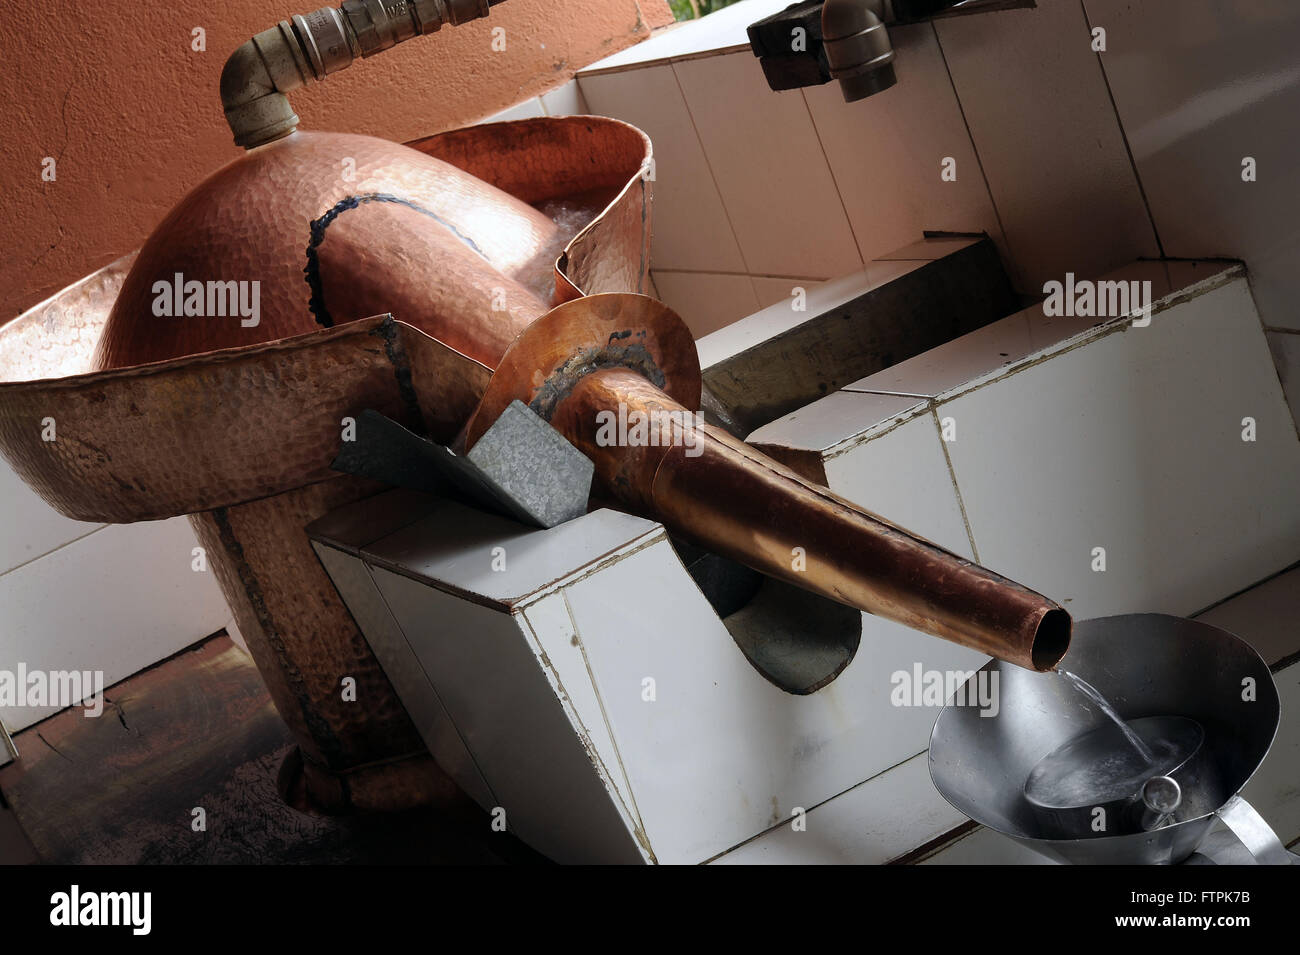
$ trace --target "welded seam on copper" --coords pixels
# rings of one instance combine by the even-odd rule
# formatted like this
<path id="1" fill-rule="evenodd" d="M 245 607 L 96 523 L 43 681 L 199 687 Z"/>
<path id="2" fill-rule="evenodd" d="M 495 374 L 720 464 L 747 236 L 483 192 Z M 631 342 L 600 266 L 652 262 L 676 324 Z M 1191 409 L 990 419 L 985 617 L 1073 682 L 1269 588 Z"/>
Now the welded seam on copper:
<path id="1" fill-rule="evenodd" d="M 408 357 L 396 322 L 390 313 L 371 333 L 380 337 L 384 343 L 385 355 L 392 366 L 401 399 L 412 415 L 413 421 L 417 426 L 419 435 L 425 438 L 425 422 L 421 411 L 417 393 L 413 383 L 413 375 Z"/>
<path id="2" fill-rule="evenodd" d="M 611 333 L 608 343 L 604 347 L 584 349 L 571 356 L 565 363 L 551 373 L 537 391 L 529 405 L 534 412 L 549 422 L 559 404 L 564 401 L 583 378 L 596 371 L 613 368 L 627 368 L 640 374 L 660 389 L 665 387 L 666 377 L 643 342 L 635 342 L 622 345 L 614 343 L 632 336 L 631 330 Z M 641 338 L 646 337 L 643 331 L 636 334 Z"/>
<path id="3" fill-rule="evenodd" d="M 312 737 L 323 748 L 326 760 L 342 758 L 342 745 L 329 723 L 315 711 L 302 673 L 285 647 L 266 604 L 259 580 L 246 560 L 243 549 L 231 525 L 227 508 L 218 508 L 209 512 L 218 529 L 219 539 L 229 555 L 256 617 L 262 628 L 268 643 L 275 654 L 298 703 L 300 711 Z M 299 747 L 305 760 L 311 755 Z"/>
<path id="4" fill-rule="evenodd" d="M 486 255 L 470 238 L 462 233 L 452 224 L 431 211 L 411 200 L 391 194 L 375 193 L 345 197 L 310 224 L 310 239 L 306 252 L 307 263 L 303 270 L 310 289 L 309 309 L 319 324 L 327 328 L 334 324 L 324 300 L 324 294 L 319 271 L 318 249 L 325 239 L 326 230 L 343 212 L 358 208 L 364 204 L 372 202 L 392 203 L 410 208 L 434 220 L 445 227 L 475 252 L 487 260 Z"/>

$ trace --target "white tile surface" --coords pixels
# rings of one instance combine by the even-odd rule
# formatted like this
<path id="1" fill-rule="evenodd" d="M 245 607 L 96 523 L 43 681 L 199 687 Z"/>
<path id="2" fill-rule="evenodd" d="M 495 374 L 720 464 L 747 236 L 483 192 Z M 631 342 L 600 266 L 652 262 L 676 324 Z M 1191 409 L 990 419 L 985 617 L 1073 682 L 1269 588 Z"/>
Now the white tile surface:
<path id="1" fill-rule="evenodd" d="M 931 783 L 925 754 L 918 755 L 807 812 L 807 829 L 796 832 L 789 823 L 773 829 L 716 859 L 715 864 L 845 865 L 882 864 L 899 857 L 961 824 L 966 819 L 942 799 Z"/>
<path id="2" fill-rule="evenodd" d="M 663 271 L 654 271 L 655 284 L 661 300 L 680 315 L 696 338 L 705 336 L 752 314 L 759 309 L 759 302 L 750 276 L 742 275 Z"/>
<path id="3" fill-rule="evenodd" d="M 955 418 L 958 438 L 947 446 L 982 563 L 1058 600 L 1079 617 L 1138 611 L 1188 614 L 1286 567 L 1300 557 L 1300 449 L 1244 279 L 1238 279 L 1155 315 L 1149 327 L 1114 332 L 939 405 L 938 416 Z M 1242 417 L 1256 418 L 1258 441 L 1241 441 Z M 1091 571 L 1092 548 L 1106 547 L 1107 571 Z"/>
<path id="4" fill-rule="evenodd" d="M 1294 420 L 1300 425 L 1300 334 L 1294 334 L 1269 331 L 1267 335 L 1277 371 Z"/>
<path id="5" fill-rule="evenodd" d="M 628 72 L 578 78 L 582 94 L 592 113 L 621 119 L 640 128 L 651 137 L 655 166 L 653 191 L 651 267 L 716 272 L 743 273 L 747 270 L 736 238 L 672 67 L 660 66 Z"/>
<path id="6" fill-rule="evenodd" d="M 546 115 L 556 117 L 588 114 L 589 110 L 575 78 L 545 93 L 541 94 L 540 99 Z"/>
<path id="7" fill-rule="evenodd" d="M 562 577 L 590 565 L 626 546 L 628 541 L 663 533 L 658 525 L 633 515 L 605 510 L 595 511 L 548 529 L 540 530 L 448 500 L 438 500 L 431 514 L 362 549 L 366 561 L 389 567 L 400 566 L 415 574 L 504 607 L 512 606 L 554 588 Z M 504 569 L 497 563 L 497 548 L 504 559 Z"/>
<path id="8" fill-rule="evenodd" d="M 546 112 L 539 97 L 532 97 L 486 118 L 480 122 L 486 123 L 499 122 L 546 116 Z"/>
<path id="9" fill-rule="evenodd" d="M 1040 290 L 1045 280 L 1060 279 L 1067 270 L 1089 278 L 1139 257 L 1157 257 L 1159 251 L 1097 57 L 1090 49 L 1090 36 L 1080 0 L 1052 0 L 1030 9 L 942 19 L 933 23 L 1006 235 L 1023 291 Z"/>
<path id="10" fill-rule="evenodd" d="M 872 435 L 925 411 L 925 400 L 889 395 L 851 393 L 842 391 L 832 393 L 800 409 L 761 427 L 747 436 L 746 441 L 758 447 L 773 447 L 815 451 L 826 455 L 843 453 Z"/>
<path id="11" fill-rule="evenodd" d="M 1040 303 L 845 386 L 850 391 L 900 392 L 933 397 L 958 393 L 1028 360 L 1036 360 L 1049 350 L 1059 350 L 1104 330 L 1110 319 L 1091 317 L 1046 316 Z M 1241 273 L 1238 265 L 1220 262 L 1137 262 L 1105 274 L 1101 281 L 1151 281 L 1154 314 L 1169 304 L 1173 297 L 1192 293 L 1198 285 L 1228 280 L 1227 272 Z"/>
<path id="12" fill-rule="evenodd" d="M 1274 675 L 1280 698 L 1281 722 L 1271 750 L 1256 774 L 1242 791 L 1243 795 L 1271 826 L 1285 845 L 1295 842 L 1300 836 L 1300 789 L 1297 785 L 1297 768 L 1300 764 L 1300 664 L 1293 664 Z"/>
<path id="13" fill-rule="evenodd" d="M 198 545 L 186 518 L 110 526 L 0 577 L 0 606 L 3 610 L 4 633 L 0 645 L 0 668 L 13 671 L 21 660 L 31 670 L 103 670 L 106 687 L 219 630 L 230 615 L 211 569 L 201 574 L 191 570 L 192 549 Z M 13 733 L 56 712 L 57 708 L 0 708 L 0 719 Z"/>
<path id="14" fill-rule="evenodd" d="M 748 44 L 746 29 L 748 25 L 789 6 L 788 0 L 742 0 L 699 19 L 682 22 L 657 33 L 649 39 L 586 67 L 583 73 L 611 69 L 624 69 L 640 64 L 696 55 Z"/>
<path id="15" fill-rule="evenodd" d="M 639 861 L 641 856 L 575 726 L 572 709 L 557 696 L 536 648 L 518 617 L 455 596 L 376 567 L 374 579 L 490 787 L 494 803 L 484 809 L 504 808 L 508 829 L 547 856 L 565 863 Z"/>
<path id="16" fill-rule="evenodd" d="M 756 313 L 704 337 L 697 343 L 702 367 L 707 368 L 806 322 L 873 289 L 924 265 L 924 261 L 892 261 L 872 263 L 838 278 L 809 287 L 804 311 L 796 313 L 788 302 L 778 301 Z"/>
<path id="17" fill-rule="evenodd" d="M 748 51 L 673 63 L 673 65 L 750 273 L 769 275 L 802 275 L 820 278 L 839 277 L 864 265 L 802 94 L 800 91 L 773 92 L 768 87 L 758 60 Z"/>
<path id="18" fill-rule="evenodd" d="M 931 413 L 917 415 L 879 436 L 833 454 L 825 462 L 828 486 L 837 493 L 896 524 L 968 558 L 974 558 L 940 437 L 939 425 Z M 884 396 L 854 396 L 868 398 Z"/>
<path id="19" fill-rule="evenodd" d="M 360 558 L 319 542 L 313 542 L 313 548 L 381 665 L 408 714 L 441 769 L 453 778 L 463 791 L 482 806 L 493 806 L 493 794 L 404 633 L 391 614 L 368 568 Z"/>
<path id="20" fill-rule="evenodd" d="M 1108 48 L 1101 58 L 1166 254 L 1177 256 L 1227 255 L 1244 259 L 1251 272 L 1258 305 L 1267 325 L 1300 329 L 1300 273 L 1294 266 L 1300 255 L 1300 191 L 1294 187 L 1294 158 L 1300 145 L 1295 119 L 1300 113 L 1300 5 L 1263 0 L 1241 0 L 1227 6 L 1217 0 L 1085 0 L 1090 20 L 1108 31 Z M 1248 155 L 1257 161 L 1257 181 L 1242 182 L 1242 159 Z"/>
<path id="21" fill-rule="evenodd" d="M 987 232 L 998 242 L 1001 238 L 997 216 L 930 24 L 889 28 L 896 55 L 897 84 L 889 90 L 854 103 L 845 103 L 837 82 L 805 89 L 804 94 L 863 258 L 867 262 L 914 241 L 924 231 Z M 956 181 L 941 181 L 941 164 L 947 156 L 955 160 Z"/>
<path id="22" fill-rule="evenodd" d="M 23 482 L 4 459 L 0 457 L 0 534 L 0 575 L 87 534 L 104 525 L 71 520 L 57 513 Z"/>
<path id="23" fill-rule="evenodd" d="M 1242 594 L 1198 615 L 1197 619 L 1233 633 L 1250 643 L 1270 665 L 1300 652 L 1300 569 L 1295 569 L 1261 583 Z"/>
<path id="24" fill-rule="evenodd" d="M 973 832 L 924 860 L 922 865 L 1052 865 L 1057 864 L 1014 841 L 990 829 L 980 827 Z"/>
<path id="25" fill-rule="evenodd" d="M 833 683 L 809 696 L 795 696 L 777 689 L 754 670 L 693 585 L 683 585 L 683 569 L 667 543 L 644 549 L 569 587 L 569 603 L 621 753 L 648 837 L 660 862 L 705 861 L 788 818 L 795 807 L 809 808 L 922 751 L 938 708 L 893 706 L 889 701 L 892 673 L 914 667 L 975 669 L 985 657 L 873 617 L 855 658 Z M 642 680 L 655 679 L 656 701 L 642 699 Z"/>
<path id="26" fill-rule="evenodd" d="M 782 303 L 790 305 L 794 302 L 795 288 L 802 288 L 806 294 L 821 284 L 820 280 L 804 278 L 780 278 L 752 276 L 755 291 L 760 309 Z"/>
<path id="27" fill-rule="evenodd" d="M 528 606 L 521 616 L 544 654 L 556 690 L 570 705 L 589 752 L 609 790 L 617 796 L 621 813 L 630 824 L 640 825 L 630 786 L 614 739 L 611 734 L 602 703 L 588 671 L 585 649 L 569 612 L 566 595 L 560 591 Z"/>

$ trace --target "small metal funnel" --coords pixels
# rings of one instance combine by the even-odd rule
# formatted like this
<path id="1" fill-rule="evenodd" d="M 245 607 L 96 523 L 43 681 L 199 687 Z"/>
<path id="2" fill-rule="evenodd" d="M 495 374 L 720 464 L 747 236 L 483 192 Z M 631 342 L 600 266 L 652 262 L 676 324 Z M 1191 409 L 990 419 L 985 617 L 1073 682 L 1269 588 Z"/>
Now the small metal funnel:
<path id="1" fill-rule="evenodd" d="M 968 696 L 961 688 L 938 716 L 931 738 L 929 760 L 932 781 L 946 800 L 965 815 L 1056 861 L 1080 864 L 1163 864 L 1183 862 L 1197 849 L 1217 818 L 1227 823 L 1260 862 L 1290 863 L 1293 859 L 1254 811 L 1237 794 L 1256 771 L 1272 744 L 1279 721 L 1278 693 L 1267 665 L 1249 645 L 1231 634 L 1203 623 L 1160 614 L 1135 614 L 1077 622 L 1066 666 L 1104 694 L 1125 721 L 1155 716 L 1179 716 L 1196 721 L 1205 732 L 1201 752 L 1214 771 L 1213 794 L 1201 787 L 1199 811 L 1181 811 L 1157 829 L 1083 838 L 1056 838 L 1024 796 L 1025 779 L 1041 760 L 1070 741 L 1102 727 L 1107 719 L 1058 676 L 1033 672 L 995 660 L 982 669 L 998 672 L 1000 694 L 997 709 L 956 703 Z"/>

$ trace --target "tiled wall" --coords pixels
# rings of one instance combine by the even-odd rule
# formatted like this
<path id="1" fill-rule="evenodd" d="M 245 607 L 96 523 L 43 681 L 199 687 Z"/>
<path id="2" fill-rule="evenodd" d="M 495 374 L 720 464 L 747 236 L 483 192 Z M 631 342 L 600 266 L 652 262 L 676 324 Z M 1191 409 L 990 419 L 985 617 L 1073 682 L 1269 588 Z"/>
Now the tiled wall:
<path id="1" fill-rule="evenodd" d="M 1031 295 L 1066 272 L 1092 277 L 1141 257 L 1234 257 L 1244 259 L 1293 413 L 1300 413 L 1300 272 L 1292 265 L 1300 251 L 1300 195 L 1291 178 L 1291 160 L 1300 144 L 1300 6 L 1270 0 L 1150 0 L 1039 0 L 1038 8 L 959 17 L 889 30 L 897 53 L 898 86 L 858 103 L 845 105 L 835 84 L 774 94 L 745 45 L 744 26 L 787 4 L 770 0 L 747 0 L 697 23 L 682 26 L 580 72 L 577 80 L 590 111 L 628 120 L 649 132 L 657 154 L 652 269 L 657 291 L 700 336 L 786 297 L 793 286 L 838 277 L 931 231 L 986 231 L 995 239 L 1020 290 Z M 1248 155 L 1257 161 L 1257 181 L 1243 183 L 1241 161 Z M 955 159 L 956 181 L 940 179 L 943 159 Z M 1094 50 L 1096 28 L 1105 30 L 1105 50 Z"/>
<path id="2" fill-rule="evenodd" d="M 202 573 L 192 570 L 193 550 L 198 545 L 185 518 L 125 525 L 86 524 L 63 517 L 49 507 L 0 458 L 0 629 L 0 670 L 16 673 L 20 663 L 32 670 L 101 670 L 106 687 L 225 627 L 231 617 L 210 567 Z M 0 706 L 0 723 L 13 733 L 55 713 L 60 707 Z"/>

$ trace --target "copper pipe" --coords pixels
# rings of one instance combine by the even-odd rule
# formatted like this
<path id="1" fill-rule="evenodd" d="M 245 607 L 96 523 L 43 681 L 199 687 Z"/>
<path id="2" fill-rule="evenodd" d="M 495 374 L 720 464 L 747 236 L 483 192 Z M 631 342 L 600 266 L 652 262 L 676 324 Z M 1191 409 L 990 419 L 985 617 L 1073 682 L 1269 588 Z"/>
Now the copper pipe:
<path id="1" fill-rule="evenodd" d="M 1069 646 L 1070 616 L 1049 599 L 886 521 L 816 485 L 722 431 L 695 421 L 695 415 L 640 375 L 628 368 L 603 368 L 578 380 L 554 409 L 550 423 L 594 461 L 601 491 L 707 548 L 768 574 L 839 602 L 1040 672 L 1054 668 Z M 609 441 L 611 421 L 636 422 L 638 413 L 650 424 L 634 446 Z"/>

